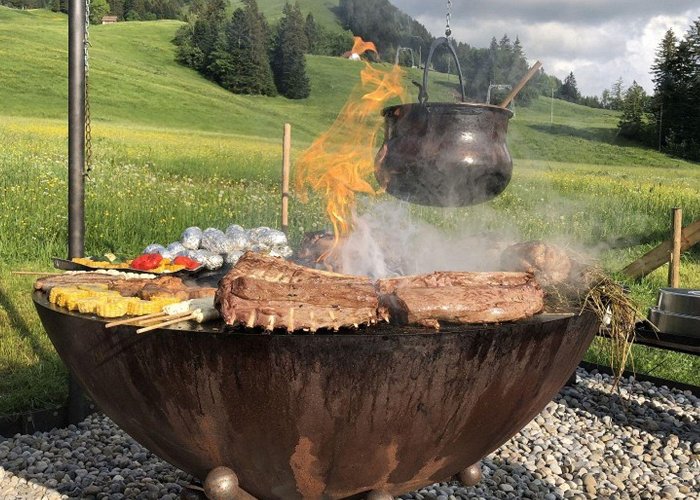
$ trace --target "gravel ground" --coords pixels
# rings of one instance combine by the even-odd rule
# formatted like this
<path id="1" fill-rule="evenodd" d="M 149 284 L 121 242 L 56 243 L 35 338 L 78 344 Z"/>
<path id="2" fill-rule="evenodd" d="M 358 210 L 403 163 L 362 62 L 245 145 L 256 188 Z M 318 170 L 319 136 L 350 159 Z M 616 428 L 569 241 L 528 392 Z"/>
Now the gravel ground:
<path id="1" fill-rule="evenodd" d="M 477 487 L 465 487 L 456 482 L 436 484 L 400 498 L 451 500 L 466 498 L 534 498 L 550 500 L 565 498 L 700 498 L 700 398 L 647 383 L 624 381 L 619 396 L 609 394 L 610 377 L 579 370 L 579 385 L 566 388 L 520 433 L 482 462 L 484 478 Z M 94 415 L 75 427 L 30 435 L 17 435 L 8 439 L 0 438 L 0 499 L 121 498 L 176 499 L 183 485 L 190 481 L 187 475 L 155 457 L 120 430 L 107 417 Z"/>

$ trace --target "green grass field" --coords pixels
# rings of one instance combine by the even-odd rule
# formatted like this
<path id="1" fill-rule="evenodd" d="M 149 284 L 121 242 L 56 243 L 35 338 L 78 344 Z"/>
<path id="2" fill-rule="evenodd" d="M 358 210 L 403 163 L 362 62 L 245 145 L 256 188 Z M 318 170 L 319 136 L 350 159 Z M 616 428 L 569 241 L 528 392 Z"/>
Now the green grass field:
<path id="1" fill-rule="evenodd" d="M 313 96 L 304 101 L 232 95 L 174 62 L 174 47 L 170 42 L 179 22 L 161 21 L 91 27 L 91 84 L 95 169 L 86 186 L 86 251 L 95 254 L 110 250 L 130 254 L 138 252 L 148 243 L 174 241 L 186 226 L 277 225 L 282 123 L 292 122 L 295 156 L 332 122 L 359 77 L 360 64 L 336 58 L 308 57 Z M 550 125 L 550 100 L 542 98 L 529 108 L 518 108 L 509 130 L 509 145 L 515 159 L 515 176 L 505 194 L 485 205 L 455 210 L 415 209 L 416 213 L 445 227 L 516 231 L 524 238 L 546 238 L 594 252 L 609 271 L 619 270 L 667 237 L 671 207 L 682 206 L 685 224 L 700 218 L 700 167 L 622 141 L 615 137 L 616 114 L 555 101 L 553 121 Z M 50 257 L 66 255 L 66 98 L 67 17 L 43 11 L 15 11 L 0 6 L 0 197 L 3 201 L 0 228 L 0 415 L 58 404 L 66 398 L 65 371 L 41 327 L 29 299 L 33 278 L 11 274 L 13 270 L 50 270 Z M 700 362 L 697 358 L 636 347 L 635 366 L 638 371 L 700 385 Z M 294 197 L 291 208 L 292 242 L 297 242 L 303 233 L 328 226 L 318 198 L 304 206 Z M 643 309 L 653 302 L 658 287 L 666 285 L 664 267 L 632 286 L 633 296 Z M 684 287 L 700 287 L 700 253 L 684 254 L 682 277 Z M 432 75 L 431 98 L 450 99 L 455 86 L 442 75 Z M 605 362 L 599 345 L 590 350 L 587 359 Z M 415 92 L 408 82 L 419 77 L 415 70 L 406 75 L 407 87 Z"/>

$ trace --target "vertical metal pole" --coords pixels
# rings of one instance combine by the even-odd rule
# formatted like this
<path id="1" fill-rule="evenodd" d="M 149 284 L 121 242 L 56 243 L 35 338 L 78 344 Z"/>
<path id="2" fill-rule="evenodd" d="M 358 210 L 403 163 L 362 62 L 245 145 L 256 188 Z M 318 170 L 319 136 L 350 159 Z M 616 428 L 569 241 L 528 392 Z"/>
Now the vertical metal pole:
<path id="1" fill-rule="evenodd" d="M 69 141 L 68 164 L 68 258 L 84 256 L 84 179 L 83 175 L 85 143 L 85 55 L 84 48 L 86 8 L 84 0 L 69 0 L 69 37 L 68 75 L 69 85 L 68 116 L 69 120 L 68 137 Z M 82 389 L 71 373 L 69 377 L 68 415 L 69 423 L 77 423 L 85 418 L 87 405 Z"/>
<path id="2" fill-rule="evenodd" d="M 69 128 L 69 144 L 68 159 L 69 163 L 68 182 L 69 189 L 68 196 L 68 258 L 81 257 L 84 253 L 84 180 L 83 173 L 84 169 L 85 133 L 85 57 L 84 48 L 85 26 L 85 7 L 84 0 L 69 0 L 69 99 L 68 106 Z"/>

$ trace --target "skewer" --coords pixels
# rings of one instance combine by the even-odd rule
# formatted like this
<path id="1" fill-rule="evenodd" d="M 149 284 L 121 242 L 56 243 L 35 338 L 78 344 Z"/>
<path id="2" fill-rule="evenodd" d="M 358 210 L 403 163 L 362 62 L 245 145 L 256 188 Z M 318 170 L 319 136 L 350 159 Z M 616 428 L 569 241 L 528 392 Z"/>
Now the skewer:
<path id="1" fill-rule="evenodd" d="M 175 319 L 174 318 L 191 314 L 190 306 L 194 302 L 190 300 L 164 306 L 161 312 L 154 313 L 130 318 L 118 321 L 107 323 L 105 328 L 111 328 L 116 326 L 133 324 L 139 326 L 145 326 L 154 322 L 162 321 L 168 317 Z"/>
<path id="2" fill-rule="evenodd" d="M 162 328 L 162 327 L 169 326 L 182 322 L 196 319 L 197 315 L 194 311 L 186 316 L 184 316 L 161 323 L 156 324 L 140 329 L 135 332 L 139 334 Z"/>
<path id="3" fill-rule="evenodd" d="M 126 319 L 108 323 L 105 326 L 106 328 L 110 328 L 118 326 L 131 324 L 134 323 L 138 323 L 144 320 L 155 318 L 161 318 L 168 315 L 164 312 L 157 313 L 152 313 L 147 315 L 134 317 Z"/>
<path id="4" fill-rule="evenodd" d="M 60 275 L 64 273 L 62 272 L 57 272 L 35 271 L 12 271 L 11 274 L 18 275 L 32 276 L 34 275 L 43 276 L 56 275 Z"/>
<path id="5" fill-rule="evenodd" d="M 165 314 L 165 317 L 162 316 L 157 318 L 145 319 L 136 323 L 136 326 L 142 327 L 149 326 L 154 324 L 158 324 L 164 320 L 175 319 L 186 317 L 191 315 L 194 311 L 189 311 L 181 313 L 172 315 Z"/>

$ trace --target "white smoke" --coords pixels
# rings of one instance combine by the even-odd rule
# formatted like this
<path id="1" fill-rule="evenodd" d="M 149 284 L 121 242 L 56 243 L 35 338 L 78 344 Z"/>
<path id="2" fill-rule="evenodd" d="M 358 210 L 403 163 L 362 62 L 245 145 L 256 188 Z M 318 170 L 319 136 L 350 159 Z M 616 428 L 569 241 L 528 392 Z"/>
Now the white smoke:
<path id="1" fill-rule="evenodd" d="M 518 241 L 518 235 L 485 233 L 474 228 L 464 227 L 457 231 L 445 231 L 412 216 L 406 203 L 393 200 L 375 204 L 360 216 L 355 216 L 353 233 L 342 243 L 339 253 L 340 271 L 349 274 L 369 276 L 375 278 L 391 276 L 420 274 L 436 271 L 497 271 L 500 267 L 500 255 L 504 248 Z"/>

